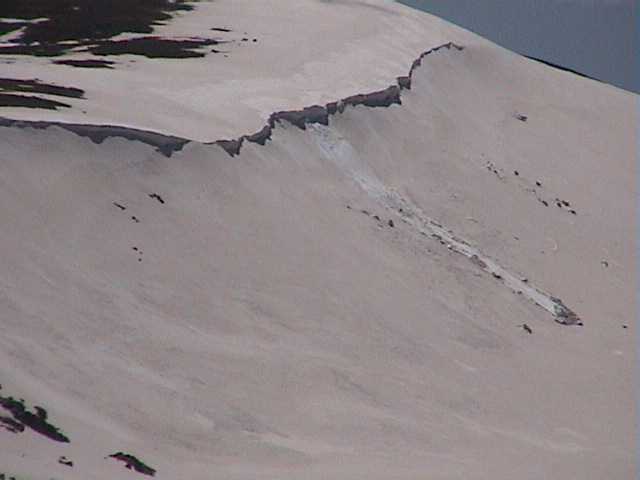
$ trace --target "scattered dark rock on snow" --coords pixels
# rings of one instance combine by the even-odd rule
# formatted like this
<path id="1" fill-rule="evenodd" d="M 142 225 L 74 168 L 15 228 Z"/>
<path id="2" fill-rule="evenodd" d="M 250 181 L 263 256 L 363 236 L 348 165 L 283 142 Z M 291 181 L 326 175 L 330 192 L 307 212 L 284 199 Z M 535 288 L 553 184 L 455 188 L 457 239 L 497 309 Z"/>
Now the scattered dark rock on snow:
<path id="1" fill-rule="evenodd" d="M 577 214 L 576 210 L 572 209 L 570 211 L 571 214 L 576 215 L 577 215 Z"/>
<path id="2" fill-rule="evenodd" d="M 514 173 L 515 176 L 519 176 L 519 171 L 515 170 Z"/>
<path id="3" fill-rule="evenodd" d="M 69 460 L 66 456 L 62 456 L 58 458 L 58 463 L 69 467 L 73 467 L 73 461 Z"/>
<path id="4" fill-rule="evenodd" d="M 381 221 L 381 219 L 378 215 L 374 215 L 373 218 L 378 221 Z"/>
<path id="5" fill-rule="evenodd" d="M 166 204 L 165 203 L 164 199 L 158 194 L 156 193 L 153 193 L 149 194 L 149 196 L 150 198 L 155 199 L 160 203 L 162 204 Z"/>
<path id="6" fill-rule="evenodd" d="M 113 458 L 124 463 L 127 469 L 133 470 L 139 473 L 150 476 L 155 476 L 156 470 L 148 466 L 141 461 L 139 459 L 132 455 L 121 452 L 114 453 L 116 454 L 109 455 L 109 458 Z"/>
<path id="7" fill-rule="evenodd" d="M 628 327 L 628 325 L 624 324 L 622 326 L 623 329 L 627 329 Z"/>
<path id="8" fill-rule="evenodd" d="M 121 204 L 117 203 L 118 202 L 113 202 L 113 205 L 119 208 L 119 209 L 123 211 L 126 210 L 126 207 Z"/>
<path id="9" fill-rule="evenodd" d="M 517 114 L 516 113 L 515 118 L 520 121 L 525 122 L 529 119 L 528 118 L 526 115 L 521 114 Z"/>
<path id="10" fill-rule="evenodd" d="M 232 30 L 227 28 L 215 27 L 210 29 L 211 31 L 215 31 L 219 32 L 228 33 L 232 32 Z"/>
<path id="11" fill-rule="evenodd" d="M 542 185 L 543 184 L 539 181 L 537 181 L 535 182 L 536 186 L 541 187 Z"/>
<path id="12" fill-rule="evenodd" d="M 13 423 L 19 423 L 54 441 L 65 443 L 71 442 L 68 437 L 59 431 L 57 427 L 48 422 L 48 416 L 47 412 L 44 408 L 37 406 L 34 407 L 34 412 L 29 411 L 25 406 L 23 399 L 15 400 L 12 396 L 4 397 L 0 395 L 0 406 L 11 413 L 13 417 Z M 15 426 L 13 427 L 19 432 L 25 430 Z M 9 422 L 2 422 L 5 426 Z"/>
<path id="13" fill-rule="evenodd" d="M 547 201 L 545 200 L 541 200 L 541 202 L 544 206 L 548 207 L 549 205 Z"/>
<path id="14" fill-rule="evenodd" d="M 501 275 L 495 272 L 492 272 L 492 276 L 497 279 L 500 280 L 504 279 L 503 278 Z"/>
<path id="15" fill-rule="evenodd" d="M 389 227 L 394 228 L 395 225 L 392 219 L 391 218 L 388 222 Z"/>
<path id="16" fill-rule="evenodd" d="M 528 334 L 532 334 L 533 332 L 531 328 L 525 323 L 523 325 L 522 323 L 522 327 Z"/>
<path id="17" fill-rule="evenodd" d="M 136 223 L 140 223 L 140 221 L 136 216 L 132 216 L 131 219 L 133 221 Z"/>

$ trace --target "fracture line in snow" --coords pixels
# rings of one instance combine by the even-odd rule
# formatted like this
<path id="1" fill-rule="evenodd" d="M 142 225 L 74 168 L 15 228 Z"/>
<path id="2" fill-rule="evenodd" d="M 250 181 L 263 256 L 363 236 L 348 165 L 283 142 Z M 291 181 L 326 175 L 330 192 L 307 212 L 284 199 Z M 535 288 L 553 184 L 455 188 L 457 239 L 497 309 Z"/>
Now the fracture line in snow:
<path id="1" fill-rule="evenodd" d="M 512 291 L 530 300 L 551 314 L 558 323 L 565 325 L 582 325 L 580 318 L 558 298 L 530 284 L 528 279 L 517 276 L 480 251 L 428 216 L 417 206 L 409 202 L 399 194 L 387 188 L 365 161 L 361 159 L 356 149 L 344 138 L 329 127 L 322 125 L 311 125 L 309 127 L 325 157 L 369 195 L 386 208 L 395 212 L 409 225 L 422 234 L 438 240 L 452 251 L 466 257 L 486 273 L 491 275 Z"/>

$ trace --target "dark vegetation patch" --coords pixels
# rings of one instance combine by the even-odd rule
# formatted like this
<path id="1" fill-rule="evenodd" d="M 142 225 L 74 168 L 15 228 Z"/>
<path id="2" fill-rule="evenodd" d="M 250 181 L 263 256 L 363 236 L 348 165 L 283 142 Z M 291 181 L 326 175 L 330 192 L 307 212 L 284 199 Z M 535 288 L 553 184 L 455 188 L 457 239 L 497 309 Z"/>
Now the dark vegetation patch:
<path id="1" fill-rule="evenodd" d="M 146 34 L 153 32 L 153 27 L 171 19 L 176 12 L 193 10 L 194 6 L 185 0 L 15 0 L 1 0 L 0 5 L 0 18 L 9 18 L 28 21 L 22 23 L 4 23 L 3 27 L 9 31 L 25 28 L 18 41 L 23 45 L 31 45 L 35 43 L 46 45 L 55 45 L 63 51 L 70 47 L 59 43 L 69 41 L 82 42 L 108 39 L 126 32 Z M 46 20 L 28 24 L 29 20 L 46 18 Z"/>
<path id="2" fill-rule="evenodd" d="M 18 44 L 16 45 L 0 46 L 0 55 L 25 55 L 34 56 L 51 57 L 63 55 L 70 46 L 68 45 L 44 44 L 40 44 L 26 45 Z"/>
<path id="3" fill-rule="evenodd" d="M 155 476 L 156 470 L 150 467 L 136 457 L 132 455 L 121 452 L 114 453 L 116 454 L 109 455 L 109 458 L 113 458 L 124 463 L 127 469 L 133 470 L 139 473 L 150 476 Z"/>
<path id="4" fill-rule="evenodd" d="M 43 408 L 35 405 L 32 412 L 26 407 L 23 399 L 17 400 L 10 396 L 6 397 L 0 395 L 0 406 L 10 413 L 13 418 L 7 417 L 3 417 L 2 425 L 14 425 L 15 433 L 22 432 L 27 427 L 56 442 L 69 443 L 69 438 L 60 431 L 59 428 L 48 422 L 48 416 L 47 411 Z M 17 424 L 23 425 L 21 428 Z"/>
<path id="5" fill-rule="evenodd" d="M 179 0 L 1 0 L 0 5 L 0 18 L 13 18 L 24 22 L 0 22 L 0 32 L 8 33 L 23 28 L 22 33 L 10 45 L 0 47 L 0 54 L 46 56 L 59 56 L 83 46 L 97 55 L 117 55 L 124 54 L 143 55 L 150 58 L 178 58 L 203 57 L 205 53 L 195 52 L 197 48 L 220 43 L 212 39 L 185 39 L 177 40 L 149 37 L 118 41 L 111 40 L 122 33 L 152 34 L 154 27 L 168 22 L 177 12 L 192 11 L 194 1 Z M 110 68 L 104 64 L 78 63 L 84 61 L 64 61 L 66 65 L 89 68 Z"/>
<path id="6" fill-rule="evenodd" d="M 0 107 L 14 107 L 37 108 L 55 110 L 60 107 L 69 108 L 72 106 L 64 103 L 35 96 L 16 95 L 14 94 L 0 93 Z"/>
<path id="7" fill-rule="evenodd" d="M 24 425 L 10 417 L 0 416 L 0 426 L 6 430 L 12 433 L 22 433 L 25 429 Z"/>
<path id="8" fill-rule="evenodd" d="M 95 55 L 120 55 L 127 54 L 144 56 L 148 58 L 192 58 L 203 57 L 207 54 L 197 51 L 197 49 L 202 47 L 219 44 L 219 40 L 197 38 L 176 40 L 152 36 L 146 37 L 115 41 L 107 41 L 101 42 L 96 46 L 89 48 L 89 51 Z"/>
<path id="9" fill-rule="evenodd" d="M 0 20 L 0 36 L 2 36 L 8 33 L 13 32 L 21 28 L 27 24 L 23 22 L 9 22 Z"/>
<path id="10" fill-rule="evenodd" d="M 76 67 L 81 68 L 102 68 L 113 69 L 115 62 L 106 60 L 57 60 L 52 63 L 63 65 Z"/>
<path id="11" fill-rule="evenodd" d="M 0 91 L 7 91 L 33 93 L 45 94 L 73 98 L 83 98 L 84 94 L 83 90 L 78 88 L 61 86 L 42 82 L 38 80 L 31 80 L 4 78 L 0 78 Z"/>

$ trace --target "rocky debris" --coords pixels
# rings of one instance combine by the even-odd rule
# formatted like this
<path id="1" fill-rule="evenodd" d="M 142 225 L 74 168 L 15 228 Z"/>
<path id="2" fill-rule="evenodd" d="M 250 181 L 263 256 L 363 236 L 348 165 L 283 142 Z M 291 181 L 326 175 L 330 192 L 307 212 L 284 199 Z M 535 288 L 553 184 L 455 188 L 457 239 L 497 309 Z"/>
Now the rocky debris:
<path id="1" fill-rule="evenodd" d="M 138 257 L 137 261 L 140 262 L 142 262 L 143 251 L 137 247 L 135 246 L 131 248 L 133 251 L 138 253 Z"/>
<path id="2" fill-rule="evenodd" d="M 388 222 L 389 227 L 394 228 L 395 226 L 394 222 L 391 218 Z"/>
<path id="3" fill-rule="evenodd" d="M 526 122 L 528 119 L 529 118 L 525 115 L 521 114 L 516 114 L 514 115 L 516 119 L 522 122 Z"/>
<path id="4" fill-rule="evenodd" d="M 120 210 L 125 211 L 126 209 L 127 208 L 123 205 L 116 202 L 113 202 L 113 205 L 120 209 Z"/>
<path id="5" fill-rule="evenodd" d="M 56 442 L 69 443 L 69 438 L 60 431 L 59 428 L 48 422 L 48 416 L 47 412 L 44 408 L 37 406 L 34 407 L 34 413 L 25 407 L 23 399 L 17 400 L 10 396 L 6 397 L 0 395 L 0 406 L 12 414 L 13 418 L 3 417 L 2 424 L 6 426 L 10 424 L 15 433 L 20 433 L 27 427 L 40 434 Z"/>
<path id="6" fill-rule="evenodd" d="M 562 302 L 562 300 L 556 297 L 549 297 L 554 303 L 554 311 L 556 318 L 556 322 L 565 325 L 569 325 L 584 326 L 580 318 Z"/>
<path id="7" fill-rule="evenodd" d="M 159 194 L 155 193 L 151 193 L 150 195 L 149 193 L 149 197 L 158 201 L 159 203 L 164 204 L 165 204 L 165 202 L 164 200 Z"/>
<path id="8" fill-rule="evenodd" d="M 532 334 L 533 332 L 533 330 L 525 323 L 520 326 L 529 334 Z"/>
<path id="9" fill-rule="evenodd" d="M 108 457 L 120 461 L 124 463 L 127 469 L 132 470 L 145 475 L 151 476 L 155 476 L 156 470 L 150 467 L 136 457 L 132 455 L 121 452 L 118 452 L 113 454 Z"/>
<path id="10" fill-rule="evenodd" d="M 495 164 L 491 161 L 487 161 L 485 165 L 485 168 L 489 171 L 495 174 L 500 180 L 504 180 L 504 175 L 501 169 L 497 168 Z"/>
<path id="11" fill-rule="evenodd" d="M 58 463 L 69 467 L 73 467 L 74 463 L 69 459 L 65 456 L 62 456 L 58 458 Z"/>

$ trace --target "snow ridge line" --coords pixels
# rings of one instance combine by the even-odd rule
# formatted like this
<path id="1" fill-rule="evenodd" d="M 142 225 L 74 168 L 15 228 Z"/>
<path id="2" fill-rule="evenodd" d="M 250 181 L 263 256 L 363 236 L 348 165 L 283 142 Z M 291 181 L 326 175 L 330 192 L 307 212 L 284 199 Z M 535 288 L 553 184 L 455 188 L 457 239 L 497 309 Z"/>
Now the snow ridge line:
<path id="1" fill-rule="evenodd" d="M 461 51 L 465 48 L 450 42 L 438 46 L 422 53 L 413 63 L 407 76 L 397 77 L 396 84 L 390 86 L 386 89 L 365 94 L 358 94 L 333 102 L 328 103 L 324 106 L 315 105 L 298 110 L 281 111 L 271 114 L 266 125 L 258 132 L 231 140 L 219 140 L 211 143 L 221 146 L 230 156 L 238 155 L 245 141 L 265 145 L 267 141 L 271 139 L 273 130 L 279 122 L 285 121 L 305 131 L 307 124 L 319 124 L 327 126 L 329 122 L 329 117 L 338 113 L 343 113 L 347 107 L 354 107 L 360 105 L 372 108 L 383 107 L 389 107 L 394 104 L 401 105 L 401 92 L 405 89 L 411 89 L 413 73 L 421 64 L 425 57 L 442 49 L 453 49 Z"/>
<path id="2" fill-rule="evenodd" d="M 244 143 L 249 142 L 265 146 L 277 124 L 285 121 L 305 131 L 307 124 L 317 124 L 328 125 L 330 116 L 344 112 L 346 108 L 361 105 L 373 108 L 380 107 L 388 107 L 394 104 L 401 105 L 401 91 L 407 89 L 411 89 L 413 72 L 420 66 L 425 57 L 442 49 L 463 51 L 463 47 L 450 42 L 438 46 L 422 53 L 412 64 L 408 75 L 397 77 L 396 83 L 383 90 L 362 94 L 358 94 L 323 105 L 313 105 L 302 109 L 275 112 L 270 115 L 266 125 L 257 132 L 234 139 L 224 139 L 203 143 L 207 145 L 216 144 L 232 157 L 238 155 Z M 54 126 L 61 128 L 83 137 L 87 137 L 96 144 L 101 144 L 106 138 L 119 137 L 148 144 L 167 157 L 183 149 L 185 145 L 195 141 L 186 138 L 123 126 L 108 125 L 83 124 L 49 121 L 16 120 L 0 116 L 0 127 L 45 129 Z"/>

